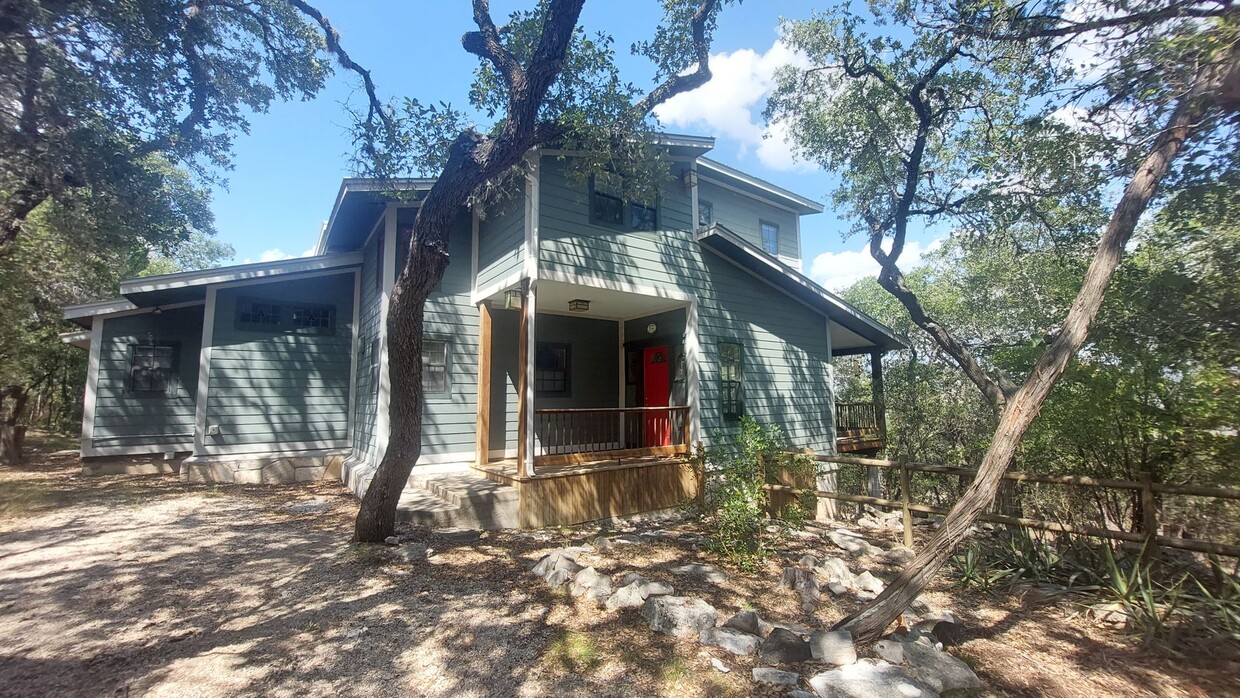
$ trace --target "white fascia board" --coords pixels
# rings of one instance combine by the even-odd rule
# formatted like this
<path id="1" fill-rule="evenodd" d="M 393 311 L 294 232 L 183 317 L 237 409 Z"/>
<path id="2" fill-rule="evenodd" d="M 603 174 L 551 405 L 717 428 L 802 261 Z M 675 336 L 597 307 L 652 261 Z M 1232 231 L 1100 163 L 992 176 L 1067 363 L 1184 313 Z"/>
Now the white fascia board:
<path id="1" fill-rule="evenodd" d="M 137 309 L 135 304 L 125 298 L 117 298 L 63 307 L 64 320 L 72 320 L 101 315 L 127 311 Z"/>
<path id="2" fill-rule="evenodd" d="M 705 170 L 707 178 L 714 174 L 738 181 L 761 190 L 781 201 L 789 202 L 802 209 L 801 213 L 822 213 L 826 208 L 820 203 L 797 194 L 774 184 L 748 174 L 719 162 L 703 157 L 698 158 L 699 170 Z"/>
<path id="3" fill-rule="evenodd" d="M 362 251 L 314 256 L 274 262 L 251 264 L 127 280 L 121 283 L 121 292 L 125 295 L 246 280 L 358 265 L 362 263 Z"/>

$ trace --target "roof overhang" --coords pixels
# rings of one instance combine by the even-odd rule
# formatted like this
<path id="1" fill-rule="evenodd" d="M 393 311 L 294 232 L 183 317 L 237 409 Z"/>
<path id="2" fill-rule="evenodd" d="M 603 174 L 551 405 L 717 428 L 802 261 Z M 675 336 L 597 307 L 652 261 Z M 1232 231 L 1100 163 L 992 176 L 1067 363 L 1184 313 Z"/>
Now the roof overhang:
<path id="1" fill-rule="evenodd" d="M 388 203 L 408 198 L 421 192 L 428 191 L 435 182 L 434 178 L 406 178 L 392 179 L 346 178 L 342 183 L 330 216 L 320 235 L 316 248 L 316 254 L 355 250 L 361 247 Z"/>
<path id="2" fill-rule="evenodd" d="M 831 320 L 867 341 L 870 345 L 844 348 L 832 351 L 836 355 L 866 353 L 876 350 L 884 352 L 904 348 L 904 344 L 891 330 L 791 267 L 763 252 L 723 226 L 717 224 L 697 232 L 698 242 L 805 304 L 828 316 Z"/>
<path id="3" fill-rule="evenodd" d="M 63 318 L 84 327 L 91 327 L 94 316 L 111 314 L 133 310 L 139 307 L 126 298 L 117 298 L 63 307 Z"/>
<path id="4" fill-rule="evenodd" d="M 121 294 L 135 307 L 149 307 L 204 299 L 207 286 L 247 280 L 270 278 L 303 273 L 359 266 L 363 260 L 361 251 L 342 254 L 321 255 L 271 262 L 234 266 L 125 280 L 120 285 Z"/>
<path id="5" fill-rule="evenodd" d="M 824 206 L 820 203 L 716 161 L 701 156 L 698 160 L 698 172 L 700 177 L 721 182 L 755 196 L 773 200 L 792 209 L 801 215 L 820 213 L 824 212 Z"/>
<path id="6" fill-rule="evenodd" d="M 90 349 L 91 332 L 87 331 L 78 331 L 62 333 L 58 335 L 61 341 L 66 344 L 83 349 Z"/>

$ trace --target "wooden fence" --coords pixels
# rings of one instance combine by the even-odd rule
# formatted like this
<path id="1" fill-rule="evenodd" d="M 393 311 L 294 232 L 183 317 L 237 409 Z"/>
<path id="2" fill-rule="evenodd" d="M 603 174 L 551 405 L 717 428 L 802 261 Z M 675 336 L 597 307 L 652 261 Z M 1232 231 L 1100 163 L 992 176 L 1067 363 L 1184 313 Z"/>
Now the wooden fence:
<path id="1" fill-rule="evenodd" d="M 1144 516 L 1140 533 L 1083 525 L 1072 525 L 1030 518 L 987 513 L 978 518 L 982 521 L 1061 533 L 1073 534 L 1240 558 L 1240 546 L 1193 539 L 1184 539 L 1158 535 L 1157 507 L 1154 494 L 1177 495 L 1240 500 L 1240 489 L 1173 485 L 1153 482 L 1149 473 L 1142 473 L 1139 481 L 1117 480 L 1068 475 L 1043 475 L 1020 472 L 1008 472 L 1003 478 L 1010 481 L 1075 486 L 1140 492 Z M 976 476 L 977 469 L 846 456 L 815 456 L 817 461 L 842 465 L 896 469 L 899 473 L 901 501 L 882 498 L 817 490 L 816 496 L 839 501 L 899 509 L 903 512 L 904 545 L 912 547 L 912 512 L 946 515 L 949 509 L 910 502 L 910 473 L 916 472 L 971 477 Z"/>

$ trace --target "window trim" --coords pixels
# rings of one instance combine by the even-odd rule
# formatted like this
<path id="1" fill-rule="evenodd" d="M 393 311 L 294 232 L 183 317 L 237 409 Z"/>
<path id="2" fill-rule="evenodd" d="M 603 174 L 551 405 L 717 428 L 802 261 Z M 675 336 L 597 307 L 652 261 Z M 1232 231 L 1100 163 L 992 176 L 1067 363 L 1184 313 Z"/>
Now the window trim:
<path id="1" fill-rule="evenodd" d="M 131 398 L 144 399 L 165 397 L 174 398 L 179 396 L 181 385 L 179 373 L 180 342 L 150 342 L 132 341 L 128 342 L 127 363 L 124 386 L 124 395 Z M 168 348 L 170 356 L 166 386 L 161 390 L 138 390 L 134 388 L 133 373 L 135 367 L 134 362 L 139 348 Z"/>
<path id="2" fill-rule="evenodd" d="M 424 397 L 433 398 L 443 398 L 451 395 L 453 383 L 452 378 L 452 342 L 450 338 L 438 336 L 423 336 L 422 359 L 423 370 L 422 387 Z M 444 377 L 444 385 L 442 390 L 428 390 L 426 384 L 426 351 L 428 342 L 436 342 L 444 345 L 444 357 L 443 361 Z"/>
<path id="3" fill-rule="evenodd" d="M 255 296 L 239 296 L 235 299 L 233 330 L 240 332 L 248 332 L 272 334 L 315 335 L 322 336 L 337 336 L 339 329 L 338 305 L 333 303 L 293 301 Z M 274 323 L 260 324 L 242 321 L 243 306 L 248 303 L 263 304 L 279 308 L 278 321 Z M 301 310 L 318 310 L 327 312 L 328 324 L 322 327 L 300 326 L 295 324 L 294 318 Z"/>
<path id="4" fill-rule="evenodd" d="M 719 397 L 721 414 L 726 419 L 739 419 L 745 415 L 745 345 L 741 341 L 728 339 L 719 341 Z M 730 381 L 724 377 L 724 346 L 737 346 L 736 380 Z M 727 385 L 735 382 L 736 388 L 735 405 L 729 405 Z"/>
<path id="5" fill-rule="evenodd" d="M 573 393 L 572 368 L 573 363 L 572 350 L 572 344 L 568 342 L 541 341 L 536 342 L 534 364 L 534 377 L 535 397 L 560 398 L 571 398 Z M 564 390 L 542 390 L 537 387 L 539 382 L 538 375 L 539 371 L 538 362 L 539 349 L 543 347 L 554 348 L 562 348 L 564 352 Z"/>
<path id="6" fill-rule="evenodd" d="M 625 198 L 599 190 L 596 186 L 596 175 L 592 174 L 589 178 L 588 185 L 588 212 L 590 224 L 607 228 L 638 232 L 658 232 L 661 217 L 659 204 L 657 195 L 654 201 L 649 203 L 638 200 Z M 597 209 L 595 201 L 597 196 L 601 196 L 619 202 L 621 209 L 621 223 L 598 219 L 595 214 Z M 639 228 L 631 225 L 633 207 L 639 207 L 649 210 L 652 215 L 651 228 Z"/>
<path id="7" fill-rule="evenodd" d="M 768 254 L 774 256 L 779 256 L 780 252 L 781 238 L 781 233 L 779 224 L 763 219 L 759 219 L 759 233 L 762 250 Z M 767 249 L 764 228 L 768 226 L 773 229 L 775 233 L 774 244 L 775 248 L 774 251 Z"/>

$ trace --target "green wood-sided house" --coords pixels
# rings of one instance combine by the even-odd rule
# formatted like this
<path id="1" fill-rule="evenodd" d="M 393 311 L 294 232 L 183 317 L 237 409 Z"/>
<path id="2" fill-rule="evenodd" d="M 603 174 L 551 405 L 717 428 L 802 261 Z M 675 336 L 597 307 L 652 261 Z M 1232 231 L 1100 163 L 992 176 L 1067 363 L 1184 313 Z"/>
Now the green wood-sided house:
<path id="1" fill-rule="evenodd" d="M 864 353 L 878 356 L 900 344 L 890 331 L 801 274 L 800 217 L 822 212 L 820 204 L 706 158 L 713 138 L 668 136 L 669 180 L 656 203 L 626 201 L 604 177 L 580 183 L 565 174 L 565 153 L 533 152 L 524 189 L 488 210 L 462 210 L 450 240 L 451 264 L 426 308 L 424 444 L 415 485 L 435 473 L 473 473 L 517 500 L 517 525 L 571 523 L 669 507 L 695 495 L 698 484 L 684 457 L 692 444 L 713 442 L 735 429 L 741 415 L 782 426 L 793 445 L 823 453 L 880 449 L 882 415 L 873 404 L 836 405 L 833 393 L 832 357 Z M 416 192 L 429 189 L 432 180 L 372 181 L 346 178 L 312 257 L 126 280 L 120 298 L 66 308 L 65 317 L 87 329 L 72 339 L 90 351 L 81 451 L 88 472 L 138 462 L 203 481 L 272 482 L 338 477 L 359 495 L 365 489 L 387 444 L 389 391 L 385 313 L 416 215 Z"/>

